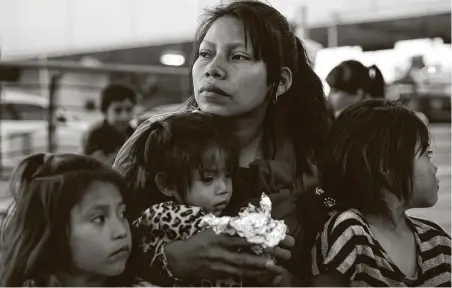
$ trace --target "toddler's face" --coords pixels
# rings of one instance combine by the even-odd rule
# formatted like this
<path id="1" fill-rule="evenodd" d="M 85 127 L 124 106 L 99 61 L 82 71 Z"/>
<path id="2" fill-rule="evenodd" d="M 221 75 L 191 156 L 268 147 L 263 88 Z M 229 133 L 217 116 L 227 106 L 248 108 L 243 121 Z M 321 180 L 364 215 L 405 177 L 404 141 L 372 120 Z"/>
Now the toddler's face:
<path id="1" fill-rule="evenodd" d="M 201 207 L 217 216 L 219 216 L 229 202 L 232 194 L 232 180 L 230 176 L 227 172 L 216 170 L 205 170 L 202 176 L 198 171 L 194 171 L 193 176 L 192 185 L 187 193 L 185 202 L 189 205 Z"/>
<path id="2" fill-rule="evenodd" d="M 185 201 L 188 205 L 197 206 L 203 208 L 217 216 L 220 215 L 229 202 L 232 194 L 232 184 L 231 173 L 225 164 L 225 155 L 220 151 L 216 149 L 210 151 L 203 156 L 204 168 L 202 172 L 197 169 L 192 173 L 192 181 L 191 186 L 185 194 Z"/>

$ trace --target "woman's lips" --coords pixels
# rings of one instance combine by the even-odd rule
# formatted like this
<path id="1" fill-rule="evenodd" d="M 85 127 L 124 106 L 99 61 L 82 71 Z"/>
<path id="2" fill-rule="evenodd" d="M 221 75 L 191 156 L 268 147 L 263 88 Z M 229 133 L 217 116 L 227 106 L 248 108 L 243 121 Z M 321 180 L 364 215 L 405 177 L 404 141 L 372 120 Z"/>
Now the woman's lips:
<path id="1" fill-rule="evenodd" d="M 221 96 L 230 97 L 230 95 L 220 88 L 212 84 L 209 84 L 202 86 L 200 90 L 199 90 L 201 94 L 203 94 L 207 96 Z"/>

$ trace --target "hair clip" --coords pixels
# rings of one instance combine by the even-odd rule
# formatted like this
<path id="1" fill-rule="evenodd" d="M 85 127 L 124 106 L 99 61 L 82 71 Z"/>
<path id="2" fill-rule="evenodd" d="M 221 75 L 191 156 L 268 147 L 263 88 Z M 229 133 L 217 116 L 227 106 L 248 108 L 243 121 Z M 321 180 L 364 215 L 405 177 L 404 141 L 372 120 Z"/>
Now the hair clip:
<path id="1" fill-rule="evenodd" d="M 336 202 L 335 199 L 334 199 L 331 197 L 326 197 L 324 200 L 324 205 L 328 208 L 332 208 L 336 206 Z"/>
<path id="2" fill-rule="evenodd" d="M 321 188 L 317 187 L 316 188 L 315 193 L 316 195 L 320 195 L 324 194 L 324 192 Z"/>
<path id="3" fill-rule="evenodd" d="M 374 79 L 376 75 L 376 70 L 372 67 L 370 68 L 369 69 L 369 75 L 370 79 Z"/>

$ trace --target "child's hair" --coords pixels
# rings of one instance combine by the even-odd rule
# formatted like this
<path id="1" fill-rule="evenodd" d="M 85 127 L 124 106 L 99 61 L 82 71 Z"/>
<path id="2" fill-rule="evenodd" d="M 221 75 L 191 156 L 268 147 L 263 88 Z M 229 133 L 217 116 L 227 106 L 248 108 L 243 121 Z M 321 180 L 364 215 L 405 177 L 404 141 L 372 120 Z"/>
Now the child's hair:
<path id="1" fill-rule="evenodd" d="M 135 105 L 137 100 L 137 96 L 135 91 L 130 88 L 120 84 L 110 84 L 104 88 L 101 93 L 101 101 L 100 106 L 101 112 L 105 113 L 110 106 L 112 102 L 121 102 L 127 99 L 131 101 Z"/>
<path id="2" fill-rule="evenodd" d="M 28 191 L 25 187 L 29 185 L 33 175 L 36 171 L 42 164 L 42 160 L 44 155 L 43 153 L 39 153 L 31 155 L 25 158 L 16 166 L 11 175 L 9 183 L 9 192 L 13 199 L 8 209 L 6 217 L 3 221 L 0 233 L 1 233 L 1 239 L 3 239 L 5 232 L 6 227 L 12 215 L 15 210 L 15 204 L 22 196 L 22 192 Z"/>
<path id="3" fill-rule="evenodd" d="M 2 243 L 2 252 L 0 256 L 0 286 L 18 286 L 23 285 L 25 281 L 43 279 L 58 270 L 71 268 L 71 257 L 68 236 L 71 210 L 82 198 L 87 187 L 94 181 L 105 181 L 115 184 L 121 192 L 123 198 L 127 205 L 128 200 L 124 182 L 120 175 L 96 160 L 85 156 L 70 154 L 36 154 L 23 160 L 16 170 L 10 184 L 22 183 L 14 188 L 16 201 L 15 208 L 5 228 Z"/>
<path id="4" fill-rule="evenodd" d="M 159 191 L 154 180 L 157 173 L 164 172 L 168 175 L 170 182 L 176 185 L 178 191 L 184 199 L 184 193 L 191 184 L 193 172 L 197 170 L 202 174 L 205 169 L 204 165 L 218 165 L 218 151 L 224 168 L 232 173 L 237 164 L 238 158 L 236 142 L 232 134 L 224 131 L 229 131 L 215 116 L 200 112 L 185 112 L 172 115 L 162 120 L 152 123 L 139 137 L 132 148 L 129 155 L 134 163 L 129 167 L 135 167 L 133 171 L 126 173 L 130 179 L 126 179 L 130 189 L 136 193 L 134 199 L 137 213 L 153 204 L 160 203 L 169 199 Z M 212 163 L 205 163 L 206 155 Z"/>
<path id="5" fill-rule="evenodd" d="M 332 88 L 352 94 L 355 94 L 361 88 L 365 93 L 369 94 L 371 98 L 384 98 L 385 94 L 385 81 L 381 72 L 377 66 L 373 65 L 369 67 L 365 67 L 362 63 L 354 60 L 349 60 L 341 63 L 330 71 L 326 79 L 327 84 Z"/>
<path id="6" fill-rule="evenodd" d="M 377 214 L 389 217 L 387 205 L 384 200 L 381 189 L 385 188 L 402 200 L 408 200 L 411 195 L 413 182 L 412 175 L 415 155 L 424 153 L 428 150 L 430 138 L 428 129 L 422 121 L 411 111 L 401 105 L 382 99 L 371 99 L 351 106 L 343 111 L 333 124 L 324 149 L 319 165 L 320 185 L 323 190 L 337 201 L 337 206 L 339 210 L 355 208 L 365 213 Z"/>

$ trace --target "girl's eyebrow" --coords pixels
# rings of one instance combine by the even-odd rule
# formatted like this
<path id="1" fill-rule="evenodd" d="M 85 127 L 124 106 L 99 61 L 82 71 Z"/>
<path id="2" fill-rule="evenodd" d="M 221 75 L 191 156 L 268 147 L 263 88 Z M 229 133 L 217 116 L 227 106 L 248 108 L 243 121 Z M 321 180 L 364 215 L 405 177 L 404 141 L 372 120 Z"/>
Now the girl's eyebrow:
<path id="1" fill-rule="evenodd" d="M 110 205 L 108 204 L 97 204 L 99 205 L 96 205 L 89 207 L 90 208 L 85 211 L 89 212 L 95 210 L 108 211 L 110 207 Z M 124 206 L 126 205 L 124 201 L 120 201 L 116 206 L 117 207 L 124 205 Z"/>

